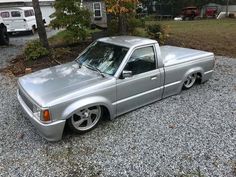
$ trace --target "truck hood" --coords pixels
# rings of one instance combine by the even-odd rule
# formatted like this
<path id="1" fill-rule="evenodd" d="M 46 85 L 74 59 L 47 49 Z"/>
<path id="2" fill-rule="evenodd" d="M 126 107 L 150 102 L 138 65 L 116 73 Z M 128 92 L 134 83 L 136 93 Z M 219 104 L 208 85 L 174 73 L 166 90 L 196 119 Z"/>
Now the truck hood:
<path id="1" fill-rule="evenodd" d="M 23 76 L 24 77 L 19 78 L 18 82 L 21 89 L 38 104 L 43 107 L 48 106 L 53 102 L 58 99 L 64 98 L 64 97 L 82 90 L 86 89 L 99 83 L 105 82 L 108 78 L 104 78 L 99 74 L 84 67 L 79 68 L 79 65 L 75 62 L 71 62 L 66 64 L 60 65 L 46 69 L 41 70 L 31 74 Z"/>

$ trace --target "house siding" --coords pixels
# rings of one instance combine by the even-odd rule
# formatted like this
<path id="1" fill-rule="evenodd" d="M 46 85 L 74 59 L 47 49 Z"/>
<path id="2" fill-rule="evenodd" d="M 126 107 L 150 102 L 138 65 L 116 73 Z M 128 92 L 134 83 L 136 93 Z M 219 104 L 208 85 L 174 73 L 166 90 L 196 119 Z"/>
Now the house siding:
<path id="1" fill-rule="evenodd" d="M 92 12 L 91 20 L 92 24 L 95 24 L 101 27 L 106 28 L 107 26 L 107 18 L 106 9 L 105 2 L 104 2 L 100 0 L 96 1 L 83 1 L 83 6 L 87 8 L 88 8 L 89 11 Z M 93 3 L 97 3 L 97 2 L 101 3 L 101 18 L 97 18 L 97 20 L 94 16 L 94 14 Z"/>

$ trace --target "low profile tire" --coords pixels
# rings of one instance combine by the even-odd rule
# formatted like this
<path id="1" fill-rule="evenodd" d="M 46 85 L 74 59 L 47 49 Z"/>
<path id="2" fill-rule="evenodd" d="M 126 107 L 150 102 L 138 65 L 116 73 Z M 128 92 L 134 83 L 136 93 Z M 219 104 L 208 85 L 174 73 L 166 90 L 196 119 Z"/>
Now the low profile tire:
<path id="1" fill-rule="evenodd" d="M 188 75 L 185 81 L 184 80 L 183 89 L 190 89 L 195 83 L 197 79 L 197 74 L 195 73 Z"/>
<path id="2" fill-rule="evenodd" d="M 93 106 L 81 109 L 80 109 L 74 113 L 72 117 L 69 119 L 68 120 L 68 125 L 71 130 L 77 133 L 79 133 L 81 134 L 89 131 L 93 129 L 97 126 L 101 119 L 102 115 L 102 110 L 101 106 Z"/>
<path id="3" fill-rule="evenodd" d="M 3 45 L 9 45 L 9 36 L 7 32 L 7 28 L 5 27 L 0 27 L 0 44 Z"/>

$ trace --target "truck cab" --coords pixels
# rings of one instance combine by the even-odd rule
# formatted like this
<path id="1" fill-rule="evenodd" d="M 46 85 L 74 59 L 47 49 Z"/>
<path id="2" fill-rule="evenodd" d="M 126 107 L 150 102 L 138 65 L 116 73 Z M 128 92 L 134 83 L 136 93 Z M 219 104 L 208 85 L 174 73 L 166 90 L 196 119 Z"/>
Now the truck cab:
<path id="1" fill-rule="evenodd" d="M 0 9 L 0 15 L 5 23 L 7 27 L 7 32 L 10 33 L 27 31 L 31 32 L 33 35 L 36 29 L 37 28 L 35 15 L 34 10 L 32 7 L 12 7 L 10 8 L 6 8 Z"/>
<path id="2" fill-rule="evenodd" d="M 9 43 L 9 37 L 7 32 L 7 28 L 2 18 L 1 17 L 0 15 L 0 45 L 8 45 Z"/>

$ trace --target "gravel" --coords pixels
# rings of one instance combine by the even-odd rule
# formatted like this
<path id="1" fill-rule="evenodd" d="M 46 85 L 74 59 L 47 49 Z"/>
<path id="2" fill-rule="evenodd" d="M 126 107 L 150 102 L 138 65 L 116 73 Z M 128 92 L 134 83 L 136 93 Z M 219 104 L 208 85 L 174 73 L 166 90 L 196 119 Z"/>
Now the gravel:
<path id="1" fill-rule="evenodd" d="M 236 175 L 236 78 L 236 59 L 232 59 L 225 57 L 217 57 L 216 68 L 212 79 L 204 84 L 194 86 L 191 90 L 184 91 L 180 94 L 149 105 L 124 115 L 112 121 L 104 121 L 97 128 L 90 132 L 83 135 L 79 135 L 67 133 L 61 141 L 52 143 L 45 140 L 39 136 L 36 130 L 22 113 L 15 94 L 16 90 L 16 78 L 10 75 L 0 75 L 0 166 L 0 176 L 105 176 L 186 176 L 223 176 L 232 177 Z"/>
<path id="2" fill-rule="evenodd" d="M 8 46 L 0 46 L 0 69 L 6 67 L 11 59 L 15 58 L 17 55 L 21 54 L 22 50 L 24 46 L 28 41 L 33 40 L 38 38 L 38 34 L 37 33 L 33 35 L 25 33 L 21 33 L 11 36 L 10 37 L 10 45 Z M 53 30 L 49 28 L 46 28 L 47 33 L 48 37 L 49 37 L 56 34 L 59 31 L 57 30 Z"/>

